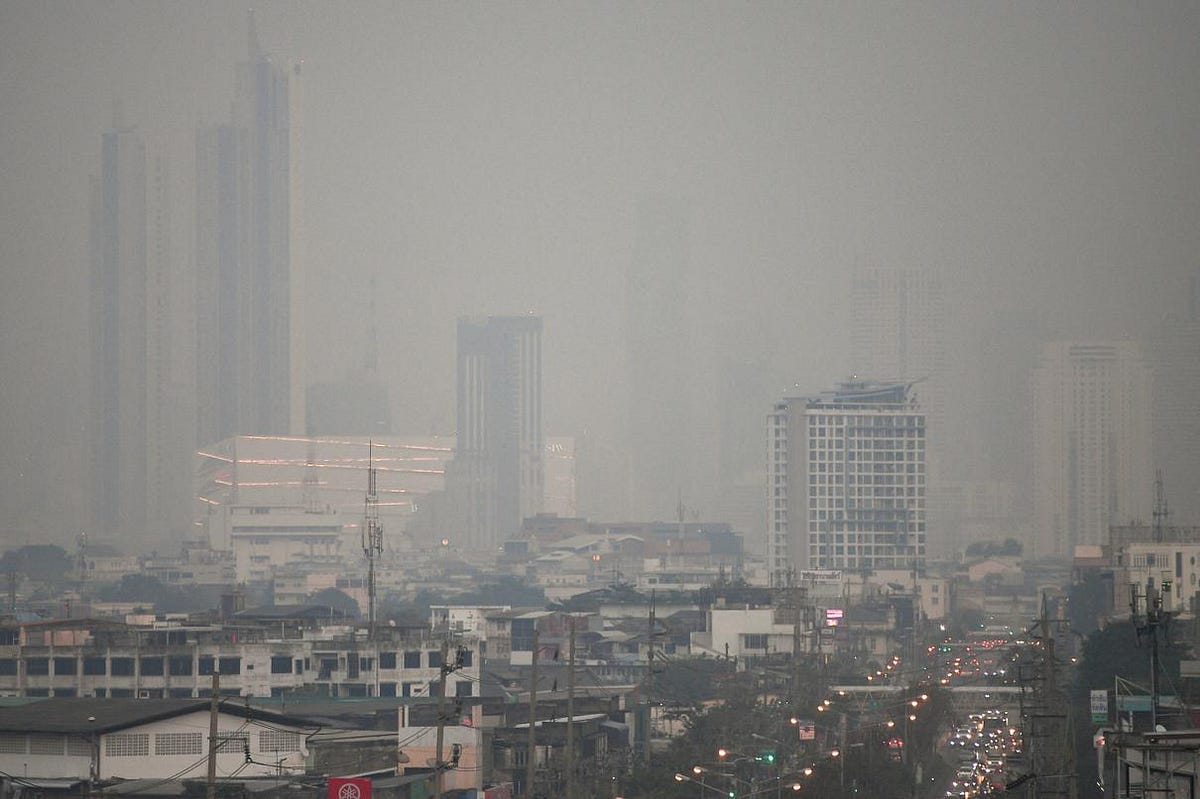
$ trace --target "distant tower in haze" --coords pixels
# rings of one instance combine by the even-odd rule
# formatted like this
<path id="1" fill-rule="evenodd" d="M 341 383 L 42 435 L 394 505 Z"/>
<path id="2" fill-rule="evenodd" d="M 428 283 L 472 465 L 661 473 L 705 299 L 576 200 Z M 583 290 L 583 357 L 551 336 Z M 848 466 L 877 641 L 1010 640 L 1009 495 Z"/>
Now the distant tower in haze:
<path id="1" fill-rule="evenodd" d="M 251 15 L 247 60 L 238 65 L 236 93 L 231 121 L 198 131 L 196 151 L 197 198 L 196 253 L 197 279 L 197 444 L 202 446 L 236 434 L 281 434 L 303 432 L 303 347 L 300 339 L 301 319 L 297 318 L 298 288 L 294 248 L 298 176 L 293 174 L 294 110 L 300 69 L 277 64 L 261 51 Z"/>
<path id="2" fill-rule="evenodd" d="M 886 380 L 916 382 L 914 389 L 928 424 L 929 504 L 930 551 L 937 556 L 950 556 L 962 543 L 951 539 L 949 498 L 944 489 L 948 472 L 947 413 L 946 293 L 942 279 L 934 270 L 869 268 L 859 271 L 853 278 L 850 318 L 853 372 Z"/>
<path id="3" fill-rule="evenodd" d="M 636 519 L 675 519 L 680 498 L 693 508 L 708 496 L 700 496 L 704 482 L 697 472 L 710 463 L 715 472 L 714 445 L 706 451 L 696 443 L 702 431 L 697 421 L 699 403 L 713 403 L 711 393 L 698 399 L 698 366 L 694 361 L 695 344 L 689 307 L 690 265 L 690 235 L 686 206 L 681 202 L 664 198 L 643 201 L 638 208 L 637 232 L 626 284 L 626 338 L 627 438 L 629 515 Z M 698 451 L 705 451 L 705 458 L 696 457 Z"/>
<path id="4" fill-rule="evenodd" d="M 542 425 L 541 317 L 533 316 L 459 318 L 457 332 L 457 447 L 453 461 L 447 465 L 447 489 L 461 518 L 460 529 L 467 539 L 457 544 L 493 552 L 504 539 L 519 532 L 524 519 L 541 511 L 544 489 L 544 447 Z"/>
<path id="5" fill-rule="evenodd" d="M 1153 332 L 1147 343 L 1147 360 L 1154 374 L 1154 449 L 1155 467 L 1162 470 L 1166 493 L 1176 522 L 1184 524 L 1200 524 L 1200 467 L 1197 454 L 1200 450 L 1200 414 L 1197 410 L 1200 393 L 1200 270 L 1191 275 L 1187 315 L 1170 314 Z"/>
<path id="6" fill-rule="evenodd" d="M 101 176 L 92 183 L 91 214 L 91 285 L 90 289 L 91 387 L 90 467 L 93 509 L 92 533 L 102 536 L 145 536 L 147 532 L 147 411 L 148 391 L 147 264 L 147 193 L 145 145 L 141 136 L 132 129 L 117 127 L 102 134 Z"/>
<path id="7" fill-rule="evenodd" d="M 1151 375 L 1136 345 L 1126 342 L 1053 342 L 1046 345 L 1032 380 L 1034 525 L 1026 556 L 1071 558 L 1077 545 L 1100 545 L 1107 541 L 1109 525 L 1150 518 L 1154 475 L 1151 454 Z"/>

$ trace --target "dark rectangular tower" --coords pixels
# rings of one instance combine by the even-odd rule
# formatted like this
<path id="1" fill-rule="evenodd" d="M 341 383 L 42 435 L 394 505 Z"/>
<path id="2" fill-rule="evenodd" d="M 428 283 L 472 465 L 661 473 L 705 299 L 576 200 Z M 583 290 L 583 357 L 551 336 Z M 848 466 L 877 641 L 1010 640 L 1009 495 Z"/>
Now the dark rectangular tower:
<path id="1" fill-rule="evenodd" d="M 542 318 L 534 316 L 460 318 L 457 330 L 457 450 L 448 475 L 449 487 L 463 516 L 461 529 L 467 540 L 462 545 L 493 550 L 507 537 L 517 533 L 524 519 L 541 511 L 544 481 L 541 391 L 541 346 Z"/>

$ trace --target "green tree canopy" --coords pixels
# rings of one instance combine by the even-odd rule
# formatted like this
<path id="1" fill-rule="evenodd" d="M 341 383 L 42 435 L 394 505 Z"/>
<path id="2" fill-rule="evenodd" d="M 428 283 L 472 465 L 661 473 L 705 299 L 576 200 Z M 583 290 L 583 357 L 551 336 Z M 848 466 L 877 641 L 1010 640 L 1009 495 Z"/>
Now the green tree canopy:
<path id="1" fill-rule="evenodd" d="M 72 560 L 60 546 L 46 544 L 25 545 L 17 549 L 7 551 L 0 559 L 0 571 L 5 573 L 14 572 L 35 582 L 58 583 L 66 580 L 74 565 Z"/>

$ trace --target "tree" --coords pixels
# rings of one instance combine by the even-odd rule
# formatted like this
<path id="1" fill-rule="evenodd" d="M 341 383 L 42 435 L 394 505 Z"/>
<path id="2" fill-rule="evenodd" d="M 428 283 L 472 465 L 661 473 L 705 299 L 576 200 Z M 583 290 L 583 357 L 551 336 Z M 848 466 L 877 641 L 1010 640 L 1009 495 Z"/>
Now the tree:
<path id="1" fill-rule="evenodd" d="M 1096 631 L 1099 626 L 1099 621 L 1109 610 L 1109 587 L 1098 572 L 1089 572 L 1082 580 L 1073 584 L 1068 591 L 1067 617 L 1072 630 L 1086 636 Z"/>
<path id="2" fill-rule="evenodd" d="M 57 583 L 64 582 L 74 566 L 72 560 L 62 548 L 56 545 L 39 544 L 24 546 L 14 550 L 7 551 L 0 559 L 0 572 L 7 573 L 14 572 L 34 582 Z"/>
<path id="3" fill-rule="evenodd" d="M 119 582 L 99 587 L 95 595 L 100 601 L 141 603 L 158 612 L 186 612 L 210 608 L 210 596 L 192 591 L 186 592 L 177 587 L 165 584 L 156 578 L 140 574 L 130 574 L 124 576 Z"/>
<path id="4" fill-rule="evenodd" d="M 1094 631 L 1085 639 L 1080 662 L 1075 677 L 1072 707 L 1087 709 L 1090 690 L 1110 690 L 1114 684 L 1114 678 L 1118 676 L 1143 686 L 1150 686 L 1151 645 L 1144 635 L 1139 637 L 1131 621 L 1123 621 Z M 1177 692 L 1169 680 L 1180 673 L 1180 661 L 1188 656 L 1186 648 L 1169 640 L 1169 627 L 1159 627 L 1160 684 L 1163 695 Z M 1093 725 L 1078 718 L 1075 725 L 1076 762 L 1080 772 L 1081 784 L 1089 784 L 1096 779 L 1096 761 L 1093 751 L 1092 736 L 1095 730 Z"/>
<path id="5" fill-rule="evenodd" d="M 339 589 L 333 588 L 327 588 L 312 594 L 308 600 L 310 604 L 329 607 L 344 614 L 348 617 L 355 618 L 359 616 L 361 612 L 357 601 Z"/>

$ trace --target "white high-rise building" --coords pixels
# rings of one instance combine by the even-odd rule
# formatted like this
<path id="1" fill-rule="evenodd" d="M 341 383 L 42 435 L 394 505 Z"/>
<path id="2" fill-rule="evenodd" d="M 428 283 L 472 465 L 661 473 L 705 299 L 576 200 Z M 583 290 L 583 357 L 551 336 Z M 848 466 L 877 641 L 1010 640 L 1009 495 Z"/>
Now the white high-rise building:
<path id="1" fill-rule="evenodd" d="M 1032 378 L 1034 525 L 1025 554 L 1037 557 L 1072 557 L 1075 546 L 1105 544 L 1109 525 L 1150 518 L 1153 501 L 1151 406 L 1151 370 L 1143 363 L 1139 346 L 1132 343 L 1054 342 L 1047 344 Z"/>
<path id="2" fill-rule="evenodd" d="M 768 485 L 768 564 L 772 585 L 786 585 L 790 571 L 810 569 L 922 569 L 926 555 L 926 417 L 915 405 L 910 384 L 857 381 L 840 384 L 835 390 L 816 397 L 786 398 L 777 403 L 769 419 Z"/>

